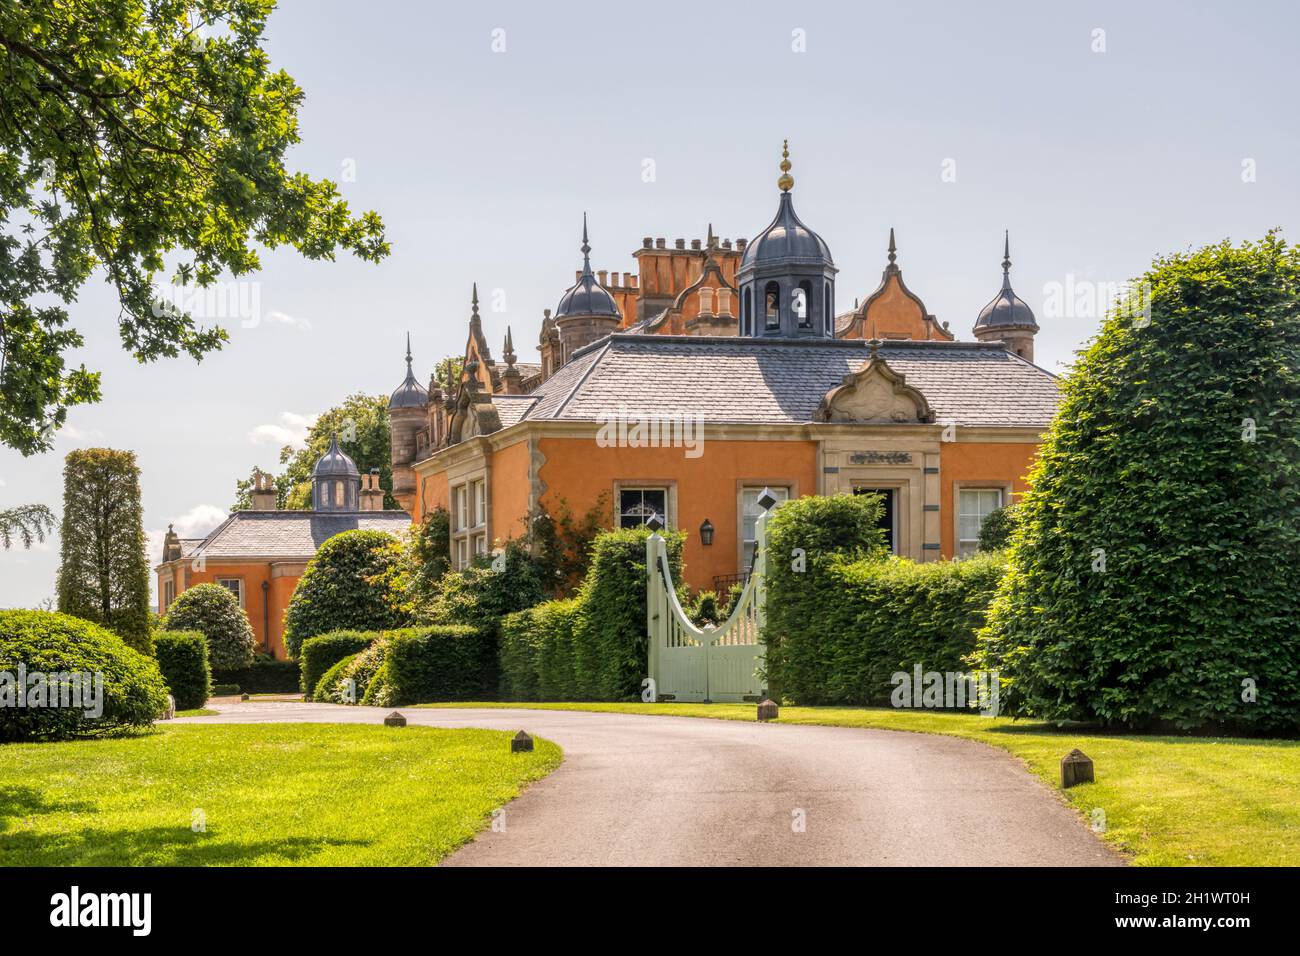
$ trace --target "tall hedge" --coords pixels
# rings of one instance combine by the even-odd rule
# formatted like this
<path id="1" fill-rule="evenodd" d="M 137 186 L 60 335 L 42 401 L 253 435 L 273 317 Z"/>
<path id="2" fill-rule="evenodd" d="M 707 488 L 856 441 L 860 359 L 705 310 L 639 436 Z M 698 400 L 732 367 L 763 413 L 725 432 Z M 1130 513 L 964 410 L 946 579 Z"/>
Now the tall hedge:
<path id="1" fill-rule="evenodd" d="M 776 655 L 769 648 L 768 675 L 787 700 L 800 704 L 889 704 L 894 672 L 912 673 L 917 664 L 925 671 L 963 673 L 971 670 L 965 659 L 974 651 L 977 632 L 984 625 L 990 603 L 1006 567 L 998 555 L 981 554 L 964 560 L 921 563 L 899 558 L 846 560 L 840 556 L 831 557 L 807 583 L 820 612 L 788 624 Z"/>
<path id="2" fill-rule="evenodd" d="M 231 590 L 215 583 L 203 583 L 187 589 L 177 596 L 167 610 L 165 628 L 169 631 L 196 631 L 204 634 L 208 643 L 209 664 L 214 668 L 226 670 L 247 667 L 253 662 L 255 645 L 254 635 L 246 613 Z"/>
<path id="3" fill-rule="evenodd" d="M 197 631 L 168 631 L 156 633 L 154 637 L 155 656 L 166 686 L 174 698 L 178 711 L 203 707 L 209 696 L 212 679 L 208 656 L 208 643 L 205 635 Z"/>
<path id="4" fill-rule="evenodd" d="M 365 703 L 387 706 L 443 701 L 490 699 L 495 693 L 495 667 L 485 671 L 481 635 L 472 627 L 453 625 L 428 625 L 391 632 L 388 636 L 387 648 L 382 665 L 374 675 L 366 692 Z"/>
<path id="5" fill-rule="evenodd" d="M 61 739 L 115 734 L 148 726 L 165 711 L 167 690 L 155 660 L 132 649 L 121 638 L 99 625 L 64 614 L 40 611 L 0 610 L 0 742 Z M 29 681 L 38 673 L 45 675 L 47 688 L 62 688 L 71 684 L 56 675 L 78 673 L 102 675 L 102 714 L 88 715 L 85 707 L 33 706 L 39 698 L 32 695 L 36 686 Z M 17 681 L 21 665 L 28 679 L 26 706 L 19 706 Z M 48 691 L 42 692 L 49 704 Z"/>
<path id="6" fill-rule="evenodd" d="M 1300 253 L 1271 233 L 1259 242 L 1217 245 L 1157 260 L 1144 278 L 1150 289 L 1149 314 L 1123 307 L 1107 320 L 1064 383 L 1063 400 L 1032 475 L 1033 487 L 1020 504 L 1010 554 L 1011 567 L 981 638 L 982 660 L 1007 678 L 1002 707 L 1016 714 L 1101 721 L 1111 725 L 1278 731 L 1300 728 L 1300 351 Z"/>
<path id="7" fill-rule="evenodd" d="M 782 503 L 772 511 L 767 521 L 767 587 L 766 620 L 762 635 L 765 658 L 764 669 L 770 693 L 780 696 L 789 692 L 783 681 L 798 678 L 812 666 L 803 656 L 819 654 L 816 645 L 798 639 L 807 626 L 829 612 L 837 596 L 834 583 L 826 577 L 829 567 L 847 561 L 883 561 L 888 554 L 880 521 L 884 510 L 880 496 L 841 494 L 832 496 L 809 496 Z M 797 684 L 807 693 L 812 687 L 806 680 Z"/>
<path id="8" fill-rule="evenodd" d="M 558 701 L 590 699 L 596 695 L 591 688 L 580 685 L 577 677 L 574 646 L 574 623 L 580 603 L 576 598 L 546 602 L 503 618 L 501 629 L 500 659 L 501 669 L 501 699 L 511 701 L 551 700 Z"/>
<path id="9" fill-rule="evenodd" d="M 390 589 L 394 569 L 403 562 L 403 550 L 394 536 L 378 530 L 353 530 L 328 538 L 307 566 L 297 584 L 285 614 L 285 644 L 290 656 L 298 657 L 304 640 L 318 635 L 342 629 L 380 630 L 404 626 L 409 622 Z"/>
<path id="10" fill-rule="evenodd" d="M 365 649 L 376 639 L 378 633 L 366 631 L 335 631 L 310 638 L 303 642 L 300 651 L 301 681 L 300 688 L 309 701 L 323 675 L 338 662 Z"/>

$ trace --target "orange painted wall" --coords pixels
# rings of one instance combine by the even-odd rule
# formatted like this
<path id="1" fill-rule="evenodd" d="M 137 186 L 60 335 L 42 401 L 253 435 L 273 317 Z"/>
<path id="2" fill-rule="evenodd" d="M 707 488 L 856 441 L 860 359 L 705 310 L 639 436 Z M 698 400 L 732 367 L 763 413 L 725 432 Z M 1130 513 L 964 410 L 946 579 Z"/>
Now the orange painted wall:
<path id="1" fill-rule="evenodd" d="M 270 615 L 272 652 L 283 659 L 284 655 L 281 633 L 283 612 L 288 600 L 278 605 L 275 597 L 276 585 L 286 579 L 271 579 L 270 564 L 229 564 L 210 562 L 201 570 L 195 569 L 187 558 L 179 562 L 175 574 L 177 597 L 184 590 L 199 584 L 216 582 L 217 578 L 243 578 L 245 610 L 254 633 L 256 653 L 266 652 L 266 630 L 264 626 L 264 601 L 262 583 L 270 580 L 272 589 Z M 162 580 L 160 575 L 158 592 L 161 606 Z M 297 578 L 291 578 L 291 582 L 296 583 Z M 293 590 L 290 583 L 289 594 Z"/>
<path id="2" fill-rule="evenodd" d="M 489 498 L 490 512 L 489 518 L 493 540 L 490 545 L 494 547 L 512 538 L 519 537 L 525 530 L 523 519 L 527 516 L 529 500 L 529 443 L 525 440 L 496 450 L 491 460 Z"/>
<path id="3" fill-rule="evenodd" d="M 1037 454 L 1038 445 L 1026 443 L 945 442 L 940 445 L 941 519 L 941 553 L 944 558 L 951 558 L 955 550 L 954 516 L 955 512 L 955 483 L 988 481 L 992 484 L 1012 483 L 1012 503 L 1029 487 L 1025 479 Z"/>
<path id="4" fill-rule="evenodd" d="M 417 482 L 420 486 L 419 492 L 415 497 L 412 513 L 413 522 L 419 524 L 423 519 L 425 514 L 440 507 L 446 509 L 450 508 L 449 487 L 445 473 L 439 472 L 422 479 L 417 476 Z"/>
<path id="5" fill-rule="evenodd" d="M 675 481 L 677 497 L 676 527 L 687 532 L 684 556 L 686 582 L 694 589 L 713 589 L 714 577 L 738 572 L 738 482 L 763 483 L 779 480 L 792 485 L 800 496 L 817 493 L 816 442 L 806 441 L 706 441 L 700 458 L 686 458 L 682 448 L 600 448 L 593 439 L 541 438 L 539 447 L 546 460 L 539 475 L 547 487 L 542 502 L 553 509 L 562 496 L 575 516 L 583 516 L 605 492 L 608 499 L 608 526 L 614 525 L 615 480 Z M 707 517 L 715 529 L 714 544 L 706 548 L 700 543 L 698 529 Z"/>

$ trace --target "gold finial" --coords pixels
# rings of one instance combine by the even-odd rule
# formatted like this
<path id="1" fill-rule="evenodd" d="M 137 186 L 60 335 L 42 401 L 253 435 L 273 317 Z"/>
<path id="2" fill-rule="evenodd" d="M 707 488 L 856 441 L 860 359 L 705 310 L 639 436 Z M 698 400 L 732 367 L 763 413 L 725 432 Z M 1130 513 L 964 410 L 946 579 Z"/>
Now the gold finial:
<path id="1" fill-rule="evenodd" d="M 788 140 L 783 140 L 783 146 L 782 159 L 780 166 L 782 173 L 778 180 L 778 186 L 783 192 L 787 192 L 794 186 L 794 180 L 790 173 L 791 165 L 789 158 Z"/>

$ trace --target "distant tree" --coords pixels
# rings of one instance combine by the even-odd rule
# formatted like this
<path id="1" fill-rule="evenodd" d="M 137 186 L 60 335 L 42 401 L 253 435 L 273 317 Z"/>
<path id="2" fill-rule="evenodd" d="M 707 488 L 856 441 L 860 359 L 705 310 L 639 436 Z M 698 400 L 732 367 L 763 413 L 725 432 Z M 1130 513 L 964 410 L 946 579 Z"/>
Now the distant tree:
<path id="1" fill-rule="evenodd" d="M 17 537 L 25 548 L 30 548 L 35 541 L 43 542 L 55 525 L 55 517 L 48 507 L 40 504 L 30 504 L 0 511 L 0 544 L 6 550 L 11 549 L 13 538 Z"/>
<path id="2" fill-rule="evenodd" d="M 102 269 L 120 301 L 118 321 L 122 343 L 141 363 L 186 353 L 198 360 L 227 340 L 224 329 L 200 327 L 186 310 L 161 302 L 155 283 L 169 258 L 177 263 L 171 277 L 177 284 L 209 287 L 225 272 L 238 276 L 256 272 L 261 265 L 256 247 L 291 245 L 309 259 L 333 259 L 341 249 L 371 262 L 388 255 L 382 222 L 373 211 L 354 217 L 333 183 L 287 170 L 284 154 L 300 140 L 297 113 L 304 95 L 287 73 L 273 68 L 262 44 L 273 0 L 26 0 L 0 4 L 0 216 L 6 227 L 0 235 L 0 441 L 27 455 L 48 449 L 70 406 L 100 400 L 99 373 L 65 365 L 68 352 L 84 345 L 65 308 L 96 269 Z"/>
<path id="3" fill-rule="evenodd" d="M 278 496 L 278 508 L 294 510 L 306 510 L 312 508 L 312 472 L 319 458 L 324 455 L 334 434 L 338 435 L 340 446 L 355 462 L 363 474 L 377 467 L 380 472 L 380 484 L 385 490 L 385 508 L 400 507 L 391 495 L 392 480 L 389 425 L 387 396 L 372 396 L 356 393 L 339 405 L 323 413 L 310 428 L 305 447 L 283 446 L 279 461 L 286 467 L 275 479 Z M 234 510 L 246 508 L 250 505 L 251 478 L 237 481 Z"/>
<path id="4" fill-rule="evenodd" d="M 148 569 L 143 528 L 139 470 L 133 452 L 99 448 L 75 450 L 67 455 L 64 473 L 64 503 L 61 530 L 61 562 L 57 581 L 58 611 L 98 623 L 119 635 L 129 646 L 146 653 L 150 651 L 150 619 Z"/>

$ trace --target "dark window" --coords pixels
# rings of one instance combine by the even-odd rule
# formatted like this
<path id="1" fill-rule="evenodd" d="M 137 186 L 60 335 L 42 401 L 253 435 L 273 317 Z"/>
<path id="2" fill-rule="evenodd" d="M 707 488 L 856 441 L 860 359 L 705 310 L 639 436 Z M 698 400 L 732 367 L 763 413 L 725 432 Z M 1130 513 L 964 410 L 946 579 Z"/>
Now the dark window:
<path id="1" fill-rule="evenodd" d="M 767 283 L 765 290 L 765 329 L 770 330 L 776 330 L 780 328 L 780 314 L 779 310 L 780 292 L 779 284 L 775 281 Z"/>
<path id="2" fill-rule="evenodd" d="M 831 288 L 829 283 L 824 283 L 824 300 L 823 311 L 825 331 L 827 335 L 832 335 L 834 318 L 832 313 Z"/>
<path id="3" fill-rule="evenodd" d="M 747 336 L 752 334 L 752 289 L 746 288 L 744 292 L 742 303 L 742 322 L 741 324 L 742 334 Z"/>
<path id="4" fill-rule="evenodd" d="M 623 528 L 634 528 L 643 525 L 652 514 L 657 514 L 666 527 L 668 522 L 666 504 L 667 490 L 663 488 L 620 489 L 619 525 Z"/>
<path id="5" fill-rule="evenodd" d="M 895 536 L 894 530 L 895 524 L 895 507 L 896 489 L 882 488 L 854 487 L 854 494 L 873 494 L 881 496 L 883 500 L 883 511 L 878 526 L 884 531 L 886 544 L 890 551 L 896 553 Z"/>

